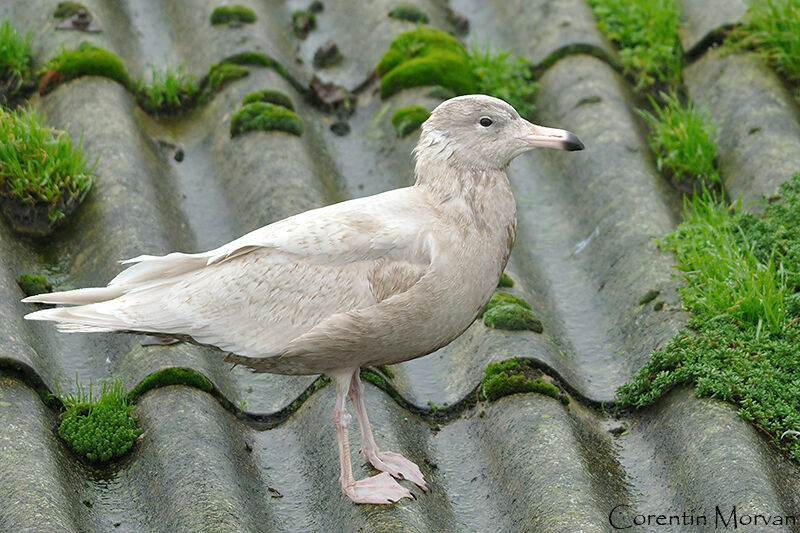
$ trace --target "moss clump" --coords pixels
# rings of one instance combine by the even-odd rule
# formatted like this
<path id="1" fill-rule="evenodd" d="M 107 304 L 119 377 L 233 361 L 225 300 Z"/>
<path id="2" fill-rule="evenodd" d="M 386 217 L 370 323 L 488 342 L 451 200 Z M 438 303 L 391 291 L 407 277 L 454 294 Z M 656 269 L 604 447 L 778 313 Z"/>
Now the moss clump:
<path id="1" fill-rule="evenodd" d="M 261 130 L 265 131 L 278 130 L 300 136 L 303 131 L 302 121 L 294 112 L 284 107 L 270 103 L 260 102 L 254 102 L 246 105 L 239 109 L 231 118 L 231 135 L 235 136 L 251 130 Z"/>
<path id="2" fill-rule="evenodd" d="M 421 86 L 439 86 L 457 95 L 481 93 L 501 98 L 513 106 L 522 116 L 530 116 L 533 110 L 532 97 L 538 85 L 533 80 L 529 63 L 521 57 L 512 58 L 510 52 L 501 51 L 495 54 L 488 49 L 473 49 L 468 53 L 464 46 L 452 36 L 435 28 L 421 27 L 416 30 L 397 35 L 376 67 L 377 74 L 381 76 L 380 93 L 385 98 L 403 89 Z"/>
<path id="3" fill-rule="evenodd" d="M 315 13 L 309 10 L 297 10 L 292 13 L 292 24 L 294 33 L 301 39 L 305 39 L 310 31 L 316 28 L 316 18 Z"/>
<path id="4" fill-rule="evenodd" d="M 646 292 L 639 300 L 637 304 L 639 306 L 647 304 L 656 299 L 660 295 L 660 291 L 652 289 Z"/>
<path id="5" fill-rule="evenodd" d="M 270 103 L 287 108 L 293 112 L 295 109 L 293 103 L 289 96 L 279 90 L 266 89 L 259 91 L 253 92 L 246 95 L 241 104 L 245 105 L 256 102 L 261 102 Z"/>
<path id="6" fill-rule="evenodd" d="M 529 330 L 540 334 L 543 330 L 543 326 L 540 320 L 529 310 L 519 305 L 511 304 L 497 305 L 483 314 L 484 325 L 495 329 L 514 330 Z"/>
<path id="7" fill-rule="evenodd" d="M 385 98 L 405 88 L 432 85 L 440 85 L 452 90 L 457 94 L 467 94 L 476 92 L 478 80 L 471 68 L 466 48 L 451 35 L 436 29 L 423 27 L 413 31 L 400 34 L 393 40 L 389 48 L 376 67 L 376 71 L 381 77 L 380 90 L 381 96 Z"/>
<path id="8" fill-rule="evenodd" d="M 233 24 L 252 23 L 256 21 L 257 17 L 254 11 L 248 7 L 237 5 L 232 6 L 221 6 L 214 9 L 210 17 L 210 21 L 212 25 L 227 24 Z"/>
<path id="9" fill-rule="evenodd" d="M 199 389 L 205 392 L 210 392 L 214 389 L 213 385 L 205 376 L 194 370 L 182 368 L 165 368 L 149 375 L 128 393 L 127 399 L 131 402 L 136 400 L 149 390 L 163 387 L 171 385 L 183 385 Z"/>
<path id="10" fill-rule="evenodd" d="M 228 63 L 240 65 L 248 65 L 277 68 L 281 66 L 279 63 L 270 57 L 264 54 L 256 52 L 244 52 L 230 56 L 225 59 L 223 63 Z"/>
<path id="11" fill-rule="evenodd" d="M 82 4 L 78 2 L 72 2 L 66 1 L 64 2 L 59 2 L 53 14 L 54 18 L 61 19 L 72 17 L 82 10 L 88 14 L 90 14 L 88 9 Z"/>
<path id="12" fill-rule="evenodd" d="M 52 292 L 53 287 L 43 275 L 34 275 L 25 273 L 27 274 L 21 274 L 16 281 L 26 296 L 32 296 L 40 294 Z"/>
<path id="13" fill-rule="evenodd" d="M 530 304 L 522 298 L 513 294 L 500 291 L 502 292 L 495 292 L 487 303 L 484 309 L 484 313 L 499 305 L 506 305 L 508 304 L 520 306 L 526 309 L 530 310 L 531 308 Z"/>
<path id="14" fill-rule="evenodd" d="M 399 139 L 408 135 L 419 128 L 423 122 L 429 118 L 430 112 L 424 107 L 417 105 L 413 105 L 398 109 L 392 117 L 392 123 L 395 133 Z"/>
<path id="15" fill-rule="evenodd" d="M 382 373 L 389 378 L 392 379 L 395 377 L 394 373 L 388 365 L 378 365 L 376 368 Z"/>
<path id="16" fill-rule="evenodd" d="M 97 47 L 86 42 L 82 42 L 77 49 L 73 50 L 62 49 L 61 53 L 44 65 L 43 72 L 53 71 L 59 75 L 54 79 L 52 75 L 46 77 L 55 81 L 67 81 L 85 75 L 92 75 L 105 77 L 118 82 L 127 88 L 131 88 L 132 84 L 125 66 L 117 56 L 107 50 Z M 46 84 L 40 86 L 40 92 L 47 92 L 53 87 Z"/>
<path id="17" fill-rule="evenodd" d="M 249 75 L 249 70 L 245 67 L 235 64 L 227 62 L 223 62 L 211 66 L 205 80 L 210 91 L 215 92 L 219 91 L 227 84 L 232 81 L 245 77 Z"/>
<path id="18" fill-rule="evenodd" d="M 506 292 L 496 292 L 484 308 L 483 317 L 484 325 L 495 329 L 516 330 L 529 330 L 540 334 L 543 330 L 542 323 L 532 312 L 529 304 L 522 298 Z"/>
<path id="19" fill-rule="evenodd" d="M 512 359 L 487 365 L 480 387 L 482 395 L 486 400 L 493 401 L 504 396 L 519 393 L 537 393 L 557 399 L 566 405 L 570 399 L 554 385 L 543 380 L 541 372 L 531 367 L 527 361 L 519 358 Z"/>
<path id="20" fill-rule="evenodd" d="M 74 210 L 81 202 L 90 189 L 93 181 L 92 173 L 97 162 L 89 166 L 81 148 L 82 140 L 74 147 L 70 134 L 46 127 L 42 120 L 31 107 L 16 111 L 6 111 L 0 108 L 0 203 L 16 229 L 30 233 L 45 234 L 54 228 L 56 223 Z"/>
<path id="21" fill-rule="evenodd" d="M 66 408 L 65 412 L 60 415 L 61 423 L 58 430 L 59 436 L 79 455 L 92 462 L 105 462 L 122 455 L 130 448 L 141 433 L 131 413 L 133 407 L 129 403 L 120 383 L 118 379 L 110 386 L 105 382 L 100 397 L 96 399 L 92 397 L 91 384 L 87 395 L 78 383 L 78 394 L 62 397 L 57 386 L 57 393 Z"/>
<path id="22" fill-rule="evenodd" d="M 416 23 L 425 24 L 429 23 L 429 18 L 427 14 L 418 7 L 409 3 L 401 3 L 392 9 L 388 14 L 389 17 L 401 20 L 404 20 Z"/>
<path id="23" fill-rule="evenodd" d="M 512 288 L 514 285 L 514 281 L 505 273 L 503 273 L 498 283 L 497 287 L 500 288 Z"/>

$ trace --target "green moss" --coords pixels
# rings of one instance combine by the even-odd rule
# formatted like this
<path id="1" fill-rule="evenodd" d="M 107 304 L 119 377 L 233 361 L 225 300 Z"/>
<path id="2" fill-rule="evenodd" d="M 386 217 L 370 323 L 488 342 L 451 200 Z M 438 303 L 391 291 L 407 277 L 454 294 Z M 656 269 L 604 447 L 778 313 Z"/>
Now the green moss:
<path id="1" fill-rule="evenodd" d="M 207 85 L 211 92 L 216 92 L 220 90 L 228 83 L 235 80 L 240 79 L 249 75 L 249 70 L 245 67 L 235 64 L 226 62 L 223 62 L 210 66 L 206 79 Z"/>
<path id="2" fill-rule="evenodd" d="M 53 14 L 54 18 L 61 19 L 71 17 L 82 10 L 89 14 L 90 14 L 89 10 L 82 4 L 77 2 L 71 2 L 67 1 L 65 2 L 59 2 Z"/>
<path id="3" fill-rule="evenodd" d="M 644 305 L 649 303 L 654 300 L 660 295 L 660 291 L 652 289 L 646 292 L 640 299 L 637 303 L 637 305 Z"/>
<path id="4" fill-rule="evenodd" d="M 362 368 L 360 371 L 360 376 L 363 381 L 369 382 L 376 386 L 382 390 L 387 390 L 387 385 L 383 377 L 368 369 Z"/>
<path id="5" fill-rule="evenodd" d="M 483 314 L 483 319 L 484 325 L 495 329 L 514 330 L 529 330 L 540 334 L 543 330 L 543 326 L 540 320 L 528 309 L 519 305 L 511 304 L 502 304 L 494 307 Z"/>
<path id="6" fill-rule="evenodd" d="M 401 20 L 404 20 L 416 23 L 425 24 L 429 23 L 429 18 L 427 14 L 418 7 L 409 3 L 401 3 L 392 9 L 388 14 L 389 17 Z"/>
<path id="7" fill-rule="evenodd" d="M 171 385 L 183 385 L 199 389 L 205 392 L 211 392 L 214 388 L 212 383 L 203 375 L 195 370 L 183 368 L 165 368 L 149 375 L 128 393 L 128 401 L 134 402 L 145 393 L 150 390 Z"/>
<path id="8" fill-rule="evenodd" d="M 430 111 L 424 107 L 417 105 L 413 105 L 398 109 L 392 117 L 392 123 L 395 133 L 399 139 L 408 135 L 419 128 L 424 121 L 430 116 Z"/>
<path id="9" fill-rule="evenodd" d="M 568 397 L 560 392 L 559 388 L 554 385 L 543 380 L 540 373 L 531 367 L 528 362 L 519 358 L 512 359 L 487 365 L 480 387 L 483 397 L 489 401 L 493 401 L 505 396 L 518 393 L 538 393 L 568 403 Z"/>
<path id="10" fill-rule="evenodd" d="M 697 396 L 712 397 L 738 405 L 741 416 L 773 436 L 775 442 L 800 462 L 800 441 L 779 438 L 786 431 L 800 431 L 800 398 L 797 380 L 800 375 L 800 291 L 800 175 L 795 175 L 791 181 L 783 185 L 778 199 L 767 204 L 761 215 L 746 214 L 707 195 L 694 197 L 685 207 L 685 221 L 661 244 L 675 253 L 679 270 L 685 274 L 687 286 L 682 290 L 683 304 L 692 314 L 691 330 L 680 333 L 664 348 L 653 353 L 649 362 L 617 391 L 621 406 L 642 407 L 651 404 L 677 385 L 694 385 Z"/>
<path id="11" fill-rule="evenodd" d="M 240 65 L 248 65 L 268 67 L 275 67 L 280 65 L 273 59 L 265 54 L 254 52 L 243 52 L 241 53 L 230 56 L 224 60 L 224 63 L 230 63 Z"/>
<path id="12" fill-rule="evenodd" d="M 243 106 L 231 117 L 231 135 L 235 136 L 251 130 L 261 130 L 265 131 L 278 130 L 300 136 L 303 131 L 302 121 L 294 112 L 284 107 L 269 103 L 261 102 L 255 102 Z"/>
<path id="13" fill-rule="evenodd" d="M 214 9 L 210 17 L 210 21 L 212 25 L 236 23 L 252 23 L 256 21 L 257 17 L 254 11 L 247 7 L 238 5 L 232 6 L 221 6 Z"/>
<path id="14" fill-rule="evenodd" d="M 123 392 L 121 383 L 117 380 L 110 386 L 105 382 L 100 397 L 96 399 L 92 397 L 91 384 L 87 394 L 79 385 L 77 395 L 62 397 L 56 383 L 58 394 L 67 410 L 59 416 L 61 421 L 58 431 L 59 435 L 75 453 L 91 462 L 105 462 L 123 455 L 134 443 L 141 431 L 136 425 L 135 420 L 131 413 L 132 408 Z"/>
<path id="15" fill-rule="evenodd" d="M 53 287 L 43 275 L 34 275 L 25 273 L 20 275 L 16 281 L 26 296 L 33 296 L 39 294 L 52 292 Z"/>
<path id="16" fill-rule="evenodd" d="M 66 81 L 81 76 L 92 75 L 105 77 L 116 81 L 128 88 L 132 86 L 131 80 L 123 63 L 116 55 L 104 49 L 97 47 L 86 42 L 82 42 L 77 49 L 73 50 L 62 49 L 61 53 L 44 65 L 43 71 L 54 70 Z"/>
<path id="17" fill-rule="evenodd" d="M 316 28 L 316 18 L 315 13 L 309 10 L 297 10 L 292 13 L 292 24 L 294 32 L 299 38 L 304 39 L 310 31 Z"/>
<path id="18" fill-rule="evenodd" d="M 50 206 L 50 219 L 52 224 L 65 215 L 61 210 L 81 202 L 90 189 L 93 181 L 92 173 L 97 162 L 90 166 L 81 148 L 82 140 L 75 147 L 68 133 L 46 127 L 44 122 L 31 107 L 16 111 L 6 111 L 0 107 L 0 191 L 5 195 L 13 195 L 23 204 L 46 204 Z"/>
<path id="19" fill-rule="evenodd" d="M 392 379 L 395 377 L 394 373 L 388 365 L 378 365 L 376 368 L 382 373 L 389 378 Z"/>
<path id="20" fill-rule="evenodd" d="M 458 94 L 476 93 L 478 80 L 469 63 L 467 51 L 459 41 L 447 33 L 431 28 L 419 28 L 416 30 L 400 34 L 392 42 L 389 48 L 376 67 L 376 71 L 381 77 L 380 90 L 381 96 L 385 98 L 403 89 L 421 86 L 440 85 L 452 90 Z"/>
<path id="21" fill-rule="evenodd" d="M 503 272 L 497 286 L 499 288 L 513 288 L 514 284 L 514 282 L 510 276 Z"/>
<path id="22" fill-rule="evenodd" d="M 264 90 L 253 92 L 246 95 L 242 102 L 242 105 L 257 102 L 271 103 L 280 106 L 284 107 L 292 111 L 295 110 L 293 103 L 289 96 L 279 90 L 265 89 Z"/>
<path id="23" fill-rule="evenodd" d="M 517 305 L 529 310 L 531 309 L 531 305 L 521 297 L 505 292 L 500 291 L 494 293 L 484 308 L 484 313 L 492 309 L 493 307 L 501 305 L 510 304 Z"/>

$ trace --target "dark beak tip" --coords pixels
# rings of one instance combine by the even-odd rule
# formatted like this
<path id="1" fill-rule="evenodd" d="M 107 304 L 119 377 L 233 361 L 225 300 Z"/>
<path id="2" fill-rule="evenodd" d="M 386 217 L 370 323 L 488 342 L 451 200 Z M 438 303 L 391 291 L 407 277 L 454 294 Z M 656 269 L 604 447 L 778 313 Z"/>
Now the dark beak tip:
<path id="1" fill-rule="evenodd" d="M 569 133 L 565 142 L 566 150 L 569 151 L 578 151 L 586 149 L 584 145 L 581 141 L 575 134 Z"/>

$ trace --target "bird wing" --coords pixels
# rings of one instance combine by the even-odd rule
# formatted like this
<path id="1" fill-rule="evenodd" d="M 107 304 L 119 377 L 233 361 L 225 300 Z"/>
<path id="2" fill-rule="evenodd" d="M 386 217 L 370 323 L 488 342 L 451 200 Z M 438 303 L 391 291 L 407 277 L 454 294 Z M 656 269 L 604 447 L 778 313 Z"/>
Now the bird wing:
<path id="1" fill-rule="evenodd" d="M 430 266 L 431 258 L 425 220 L 428 215 L 409 199 L 410 189 L 401 189 L 373 197 L 368 201 L 354 200 L 303 213 L 256 230 L 215 250 L 198 254 L 171 254 L 159 257 L 142 256 L 126 261 L 136 263 L 118 275 L 109 285 L 113 294 L 123 293 L 111 299 L 77 307 L 43 310 L 28 316 L 33 319 L 58 320 L 65 331 L 108 331 L 123 330 L 188 335 L 199 342 L 249 357 L 266 357 L 277 354 L 291 341 L 333 315 L 365 308 L 413 286 Z M 49 297 L 63 303 L 72 303 L 57 294 Z M 86 299 L 86 289 L 79 296 Z"/>

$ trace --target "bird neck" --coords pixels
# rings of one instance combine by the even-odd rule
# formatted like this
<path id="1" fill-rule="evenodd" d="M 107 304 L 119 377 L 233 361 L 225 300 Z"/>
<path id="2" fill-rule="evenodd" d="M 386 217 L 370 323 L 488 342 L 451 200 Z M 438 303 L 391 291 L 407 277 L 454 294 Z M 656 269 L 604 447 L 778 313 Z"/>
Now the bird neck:
<path id="1" fill-rule="evenodd" d="M 444 203 L 457 199 L 463 200 L 470 204 L 481 201 L 483 195 L 502 193 L 511 194 L 510 186 L 504 169 L 481 169 L 452 163 L 451 161 L 434 158 L 418 157 L 415 170 L 416 181 L 414 186 L 423 190 L 440 203 Z"/>

